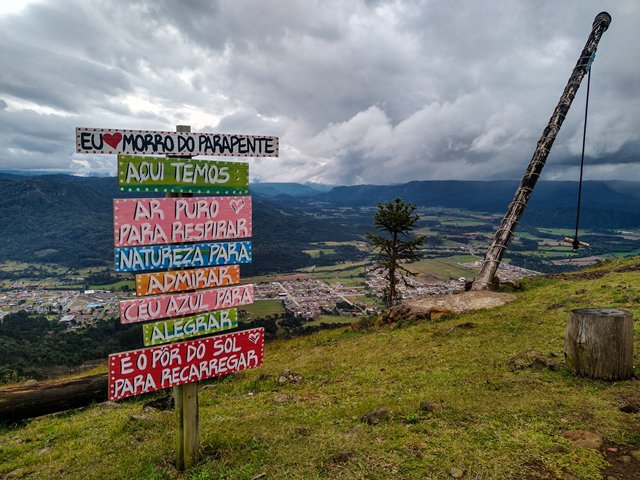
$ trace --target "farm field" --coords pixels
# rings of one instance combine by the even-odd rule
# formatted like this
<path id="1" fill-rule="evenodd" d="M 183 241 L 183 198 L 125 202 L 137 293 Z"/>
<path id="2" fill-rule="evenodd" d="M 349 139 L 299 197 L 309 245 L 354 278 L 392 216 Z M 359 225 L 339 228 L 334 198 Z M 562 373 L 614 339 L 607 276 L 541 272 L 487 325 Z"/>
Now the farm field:
<path id="1" fill-rule="evenodd" d="M 331 255 L 336 253 L 336 250 L 331 248 L 318 248 L 320 249 L 315 249 L 303 250 L 303 252 L 308 254 L 309 255 L 313 258 L 317 258 L 323 255 Z"/>
<path id="2" fill-rule="evenodd" d="M 110 284 L 98 285 L 90 285 L 88 289 L 98 290 L 102 290 L 117 291 L 122 290 L 123 287 L 128 287 L 130 291 L 135 291 L 135 280 L 121 280 Z"/>
<path id="3" fill-rule="evenodd" d="M 461 265 L 462 262 L 471 262 L 480 259 L 476 257 L 468 255 L 425 259 L 405 265 L 407 269 L 425 278 L 431 278 L 443 281 L 461 277 L 467 277 L 475 275 L 474 271 Z"/>
<path id="4" fill-rule="evenodd" d="M 310 326 L 316 326 L 322 324 L 348 325 L 356 318 L 347 316 L 325 315 L 320 315 L 317 319 L 311 322 L 306 323 L 305 325 Z"/>
<path id="5" fill-rule="evenodd" d="M 255 318 L 259 318 L 264 317 L 275 314 L 280 314 L 285 312 L 282 300 L 257 300 L 252 304 L 243 306 L 238 308 L 245 310 L 249 316 Z"/>

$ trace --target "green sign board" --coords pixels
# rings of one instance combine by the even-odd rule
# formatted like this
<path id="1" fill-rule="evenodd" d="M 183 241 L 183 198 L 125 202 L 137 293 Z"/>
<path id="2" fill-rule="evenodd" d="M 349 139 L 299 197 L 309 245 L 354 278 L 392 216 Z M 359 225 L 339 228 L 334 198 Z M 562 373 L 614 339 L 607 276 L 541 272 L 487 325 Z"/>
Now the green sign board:
<path id="1" fill-rule="evenodd" d="M 200 160 L 183 158 L 161 157 L 148 157 L 128 155 L 118 155 L 118 183 L 121 191 L 136 192 L 171 192 L 244 195 L 248 193 L 249 175 L 249 163 L 236 162 Z"/>
<path id="2" fill-rule="evenodd" d="M 238 327 L 237 311 L 236 307 L 231 309 L 208 312 L 196 315 L 179 318 L 174 318 L 143 325 L 143 337 L 145 346 L 153 346 L 178 341 L 189 338 L 212 334 Z"/>

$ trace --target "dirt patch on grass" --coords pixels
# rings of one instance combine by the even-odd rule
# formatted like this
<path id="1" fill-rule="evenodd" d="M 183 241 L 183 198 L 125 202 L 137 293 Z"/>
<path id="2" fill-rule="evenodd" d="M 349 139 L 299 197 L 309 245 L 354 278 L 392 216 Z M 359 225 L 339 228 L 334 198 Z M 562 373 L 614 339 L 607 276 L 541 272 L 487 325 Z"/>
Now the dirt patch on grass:
<path id="1" fill-rule="evenodd" d="M 432 295 L 406 302 L 407 306 L 425 310 L 436 307 L 459 313 L 468 311 L 498 307 L 517 298 L 515 294 L 489 291 L 469 291 L 456 294 L 444 295 Z"/>
<path id="2" fill-rule="evenodd" d="M 514 475 L 514 480 L 561 480 L 551 471 L 547 468 L 541 460 L 537 459 L 533 459 L 524 465 L 522 470 Z"/>
<path id="3" fill-rule="evenodd" d="M 514 371 L 541 368 L 546 368 L 552 370 L 557 370 L 562 363 L 555 354 L 545 355 L 539 352 L 532 350 L 522 352 L 511 358 L 508 360 L 507 364 L 510 371 Z"/>
<path id="4" fill-rule="evenodd" d="M 434 332 L 434 336 L 442 336 L 450 334 L 460 329 L 471 329 L 476 328 L 476 324 L 472 322 L 464 322 L 466 323 L 458 324 L 453 326 L 447 327 L 442 328 Z"/>
<path id="5" fill-rule="evenodd" d="M 640 447 L 636 446 L 623 445 L 610 442 L 605 442 L 603 449 L 609 465 L 603 472 L 603 478 L 613 477 L 617 480 L 640 480 Z"/>

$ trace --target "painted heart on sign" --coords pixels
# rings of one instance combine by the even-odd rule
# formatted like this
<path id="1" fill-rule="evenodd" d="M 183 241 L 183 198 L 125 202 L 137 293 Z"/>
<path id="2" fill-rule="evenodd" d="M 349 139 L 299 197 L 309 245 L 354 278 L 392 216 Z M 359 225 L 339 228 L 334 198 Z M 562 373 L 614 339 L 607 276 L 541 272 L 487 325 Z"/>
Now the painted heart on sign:
<path id="1" fill-rule="evenodd" d="M 230 202 L 230 206 L 236 214 L 240 214 L 238 213 L 243 209 L 245 205 L 245 201 L 242 199 L 238 199 L 240 200 L 231 200 Z"/>
<path id="2" fill-rule="evenodd" d="M 253 344 L 257 344 L 260 338 L 260 332 L 255 332 L 250 334 L 249 334 L 248 338 Z"/>
<path id="3" fill-rule="evenodd" d="M 117 132 L 113 134 L 104 134 L 103 137 L 104 142 L 111 146 L 115 150 L 119 144 L 122 140 L 122 134 L 118 132 Z"/>

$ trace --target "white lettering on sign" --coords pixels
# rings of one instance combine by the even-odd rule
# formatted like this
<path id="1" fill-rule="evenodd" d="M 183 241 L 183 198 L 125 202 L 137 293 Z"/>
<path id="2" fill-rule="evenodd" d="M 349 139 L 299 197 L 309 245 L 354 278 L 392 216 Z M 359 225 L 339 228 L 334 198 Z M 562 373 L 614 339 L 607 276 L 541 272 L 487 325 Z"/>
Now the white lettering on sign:
<path id="1" fill-rule="evenodd" d="M 252 220 L 251 197 L 245 196 L 236 197 L 203 197 L 151 199 L 147 198 L 135 199 L 114 199 L 114 241 L 116 247 L 140 245 L 146 245 L 242 238 L 252 236 Z"/>
<path id="2" fill-rule="evenodd" d="M 109 356 L 109 400 L 116 400 L 157 390 L 194 382 L 247 369 L 256 367 L 262 364 L 264 352 L 264 328 L 249 330 L 191 341 L 114 354 Z"/>

